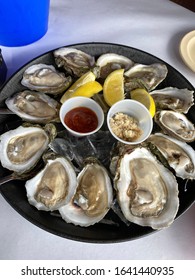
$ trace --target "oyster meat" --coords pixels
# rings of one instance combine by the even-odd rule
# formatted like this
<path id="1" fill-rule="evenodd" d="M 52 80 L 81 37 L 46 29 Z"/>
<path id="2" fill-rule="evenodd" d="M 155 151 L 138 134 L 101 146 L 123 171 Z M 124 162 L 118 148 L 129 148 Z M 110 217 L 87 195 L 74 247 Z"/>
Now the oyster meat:
<path id="1" fill-rule="evenodd" d="M 195 129 L 194 125 L 184 114 L 170 110 L 161 110 L 163 111 L 158 111 L 155 115 L 154 119 L 156 123 L 160 126 L 163 131 L 163 132 L 180 140 L 186 142 L 193 142 L 195 139 Z"/>
<path id="2" fill-rule="evenodd" d="M 19 92 L 15 94 L 11 97 L 7 99 L 6 100 L 5 102 L 8 108 L 13 112 L 24 120 L 31 122 L 38 123 L 43 123 L 43 124 L 47 123 L 51 121 L 59 121 L 59 112 L 60 104 L 55 100 L 43 93 L 35 92 L 36 91 L 24 90 L 26 91 Z"/>
<path id="3" fill-rule="evenodd" d="M 21 83 L 26 87 L 29 89 L 47 93 L 55 95 L 63 92 L 71 85 L 72 81 L 71 75 L 66 77 L 64 73 L 59 73 L 61 72 L 57 71 L 53 65 L 40 64 L 36 64 L 27 68 L 24 73 L 23 76 Z"/>
<path id="4" fill-rule="evenodd" d="M 102 165 L 95 161 L 89 161 L 82 170 L 79 174 L 77 178 L 78 183 L 77 188 L 75 194 L 70 202 L 59 209 L 59 211 L 63 219 L 67 222 L 86 227 L 94 224 L 100 221 L 106 214 L 109 210 L 111 206 L 113 199 L 113 192 L 111 182 L 106 169 Z"/>
<path id="5" fill-rule="evenodd" d="M 195 152 L 193 148 L 189 145 L 186 143 L 182 141 L 180 141 L 172 137 L 159 133 L 155 133 L 149 137 L 147 141 L 153 144 L 155 148 L 156 148 L 161 152 L 168 162 L 171 167 L 175 170 L 177 176 L 182 178 L 185 179 L 195 179 Z"/>
<path id="6" fill-rule="evenodd" d="M 120 159 L 118 163 L 117 172 L 114 180 L 116 191 L 117 189 L 118 201 L 123 214 L 127 220 L 142 226 L 149 226 L 155 229 L 160 229 L 168 227 L 173 222 L 178 210 L 179 205 L 178 190 L 178 185 L 175 176 L 157 160 L 155 156 L 151 154 L 147 148 L 141 147 L 143 148 L 138 147 L 129 153 L 125 153 Z"/>
<path id="7" fill-rule="evenodd" d="M 173 87 L 165 87 L 167 88 L 152 91 L 150 93 L 154 100 L 156 105 L 157 109 L 169 109 L 183 113 L 187 113 L 188 111 L 194 103 L 194 99 L 193 94 L 195 92 L 187 89 L 188 88 L 180 89 Z"/>
<path id="8" fill-rule="evenodd" d="M 117 54 L 113 53 L 108 53 L 100 55 L 96 62 L 96 66 L 98 66 L 99 70 L 99 74 L 98 76 L 103 79 L 104 79 L 113 71 L 119 69 L 125 69 L 126 72 L 130 67 L 132 67 L 134 63 L 131 59 L 130 59 L 122 55 Z"/>
<path id="9" fill-rule="evenodd" d="M 148 65 L 140 64 L 136 64 L 127 71 L 124 73 L 125 83 L 125 88 L 128 92 L 136 88 L 141 87 L 145 87 L 147 91 L 150 91 L 157 87 L 157 85 L 161 83 L 166 77 L 168 72 L 168 70 L 165 64 L 155 63 L 154 64 Z"/>
<path id="10" fill-rule="evenodd" d="M 92 69 L 95 65 L 95 58 L 92 56 L 80 50 L 73 48 L 64 47 L 58 49 L 54 51 L 54 56 L 56 64 L 59 67 L 63 67 L 66 71 L 68 73 L 77 77 L 81 76 Z"/>
<path id="11" fill-rule="evenodd" d="M 28 199 L 29 203 L 34 206 L 39 210 L 49 211 L 53 211 L 59 209 L 63 205 L 69 202 L 74 194 L 77 185 L 76 174 L 72 165 L 66 158 L 62 157 L 56 155 L 56 157 L 47 158 L 47 162 L 43 170 L 42 170 L 33 178 L 27 181 L 25 185 Z"/>
<path id="12" fill-rule="evenodd" d="M 47 133 L 42 128 L 38 127 L 26 127 L 20 126 L 13 130 L 6 132 L 0 136 L 0 149 L 1 151 L 0 158 L 2 166 L 19 174 L 21 174 L 28 171 L 35 166 L 35 165 L 40 158 L 43 153 L 47 148 L 49 141 L 49 137 Z"/>

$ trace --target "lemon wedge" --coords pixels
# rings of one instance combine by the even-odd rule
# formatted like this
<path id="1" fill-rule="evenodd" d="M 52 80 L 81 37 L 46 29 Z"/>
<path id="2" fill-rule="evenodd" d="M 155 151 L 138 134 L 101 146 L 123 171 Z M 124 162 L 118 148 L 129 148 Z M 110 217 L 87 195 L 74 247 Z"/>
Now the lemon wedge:
<path id="1" fill-rule="evenodd" d="M 125 98 L 124 91 L 124 80 L 123 76 L 124 72 L 124 69 L 117 69 L 109 74 L 105 80 L 104 82 L 103 89 L 103 94 L 105 102 L 111 107 L 113 104 Z"/>
<path id="2" fill-rule="evenodd" d="M 135 100 L 143 104 L 149 111 L 152 117 L 154 117 L 156 110 L 156 108 L 154 100 L 150 94 L 144 89 L 140 88 L 134 90 L 132 90 L 130 94 L 131 95 L 131 99 Z"/>
<path id="3" fill-rule="evenodd" d="M 90 71 L 88 72 L 83 75 L 74 83 L 72 85 L 63 95 L 60 100 L 61 103 L 63 103 L 72 96 L 79 87 L 89 82 L 94 81 L 95 81 L 96 77 L 93 72 Z"/>
<path id="4" fill-rule="evenodd" d="M 81 86 L 77 88 L 71 96 L 72 97 L 80 96 L 85 97 L 89 97 L 89 98 L 93 96 L 95 94 L 99 92 L 103 89 L 101 84 L 99 82 L 95 81 L 90 81 L 92 82 L 88 82 Z"/>

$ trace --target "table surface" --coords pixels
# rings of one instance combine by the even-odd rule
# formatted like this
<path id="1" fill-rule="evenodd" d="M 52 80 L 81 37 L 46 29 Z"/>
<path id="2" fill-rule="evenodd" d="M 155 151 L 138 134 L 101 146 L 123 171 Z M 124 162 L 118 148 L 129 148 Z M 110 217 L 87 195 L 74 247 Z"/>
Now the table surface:
<path id="1" fill-rule="evenodd" d="M 174 67 L 181 73 L 195 86 L 195 75 L 182 61 L 179 54 L 179 43 L 184 35 L 195 28 L 195 17 L 193 12 L 168 0 L 98 0 L 70 0 L 51 0 L 49 23 L 48 31 L 42 39 L 30 45 L 16 48 L 1 47 L 8 69 L 8 78 L 19 68 L 30 60 L 47 51 L 62 46 L 76 43 L 93 42 L 105 42 L 121 44 L 137 48 L 152 54 L 164 60 Z M 138 260 L 142 259 L 149 260 L 154 259 L 159 260 L 176 259 L 195 259 L 195 205 L 191 207 L 168 228 L 137 240 L 112 244 L 93 244 L 74 241 L 59 237 L 45 231 L 30 223 L 21 216 L 0 196 L 0 259 L 14 260 L 37 259 L 65 259 L 70 260 L 75 259 L 127 259 Z"/>

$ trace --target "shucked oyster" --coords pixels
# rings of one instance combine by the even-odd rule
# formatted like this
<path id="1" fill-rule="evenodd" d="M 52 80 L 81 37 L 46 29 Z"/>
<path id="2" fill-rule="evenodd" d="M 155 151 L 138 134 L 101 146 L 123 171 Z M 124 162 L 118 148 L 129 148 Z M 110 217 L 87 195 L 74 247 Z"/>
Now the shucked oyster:
<path id="1" fill-rule="evenodd" d="M 39 210 L 52 211 L 59 209 L 63 205 L 69 202 L 74 194 L 77 183 L 76 178 L 76 174 L 72 165 L 66 158 L 55 155 L 57 156 L 55 157 L 52 156 L 47 158 L 47 162 L 43 170 L 42 170 L 33 178 L 27 181 L 25 185 L 28 199 L 29 203 L 34 206 Z"/>
<path id="2" fill-rule="evenodd" d="M 163 81 L 166 77 L 168 72 L 168 70 L 165 64 L 155 63 L 150 65 L 136 64 L 127 71 L 124 73 L 125 81 L 125 87 L 128 92 L 129 89 L 129 91 L 139 87 L 145 87 L 147 91 L 150 91 L 157 87 L 157 85 Z"/>
<path id="3" fill-rule="evenodd" d="M 184 114 L 177 112 L 169 110 L 161 110 L 163 111 L 158 111 L 155 115 L 155 121 L 161 128 L 165 133 L 178 139 L 182 141 L 189 142 L 193 142 L 195 139 L 195 129 L 194 124 L 190 121 L 188 119 Z"/>
<path id="4" fill-rule="evenodd" d="M 0 158 L 2 166 L 10 170 L 12 170 L 19 174 L 21 174 L 28 171 L 35 166 L 35 165 L 40 158 L 43 153 L 46 149 L 50 140 L 48 134 L 44 130 L 44 129 L 40 127 L 36 127 L 32 126 L 28 127 L 19 126 L 18 128 L 9 131 L 5 133 L 0 136 L 0 152 L 1 150 Z"/>
<path id="5" fill-rule="evenodd" d="M 147 141 L 153 144 L 152 151 L 156 148 L 159 150 L 166 159 L 171 167 L 175 170 L 177 176 L 182 178 L 185 179 L 195 179 L 195 152 L 191 146 L 182 141 L 180 141 L 174 138 L 160 133 L 157 133 L 150 136 Z"/>
<path id="6" fill-rule="evenodd" d="M 72 78 L 70 76 L 66 77 L 64 73 L 61 73 L 56 70 L 54 66 L 50 65 L 42 64 L 35 64 L 26 69 L 23 75 L 22 82 L 21 80 L 22 85 L 23 85 L 32 90 L 48 93 L 55 95 L 63 92 L 69 87 L 72 82 Z"/>
<path id="7" fill-rule="evenodd" d="M 45 94 L 28 90 L 27 90 L 20 92 L 7 99 L 5 102 L 8 108 L 23 119 L 30 122 L 41 123 L 47 123 L 51 121 L 59 121 L 59 110 L 60 106 L 58 102 Z"/>
<path id="8" fill-rule="evenodd" d="M 113 194 L 111 182 L 106 169 L 103 166 L 96 162 L 88 162 L 80 173 L 77 178 L 78 184 L 75 194 L 70 202 L 64 206 L 59 209 L 59 211 L 63 219 L 67 222 L 86 227 L 94 224 L 100 221 L 106 214 L 109 210 L 113 199 Z"/>
<path id="9" fill-rule="evenodd" d="M 142 226 L 149 226 L 155 229 L 159 229 L 167 227 L 172 223 L 177 213 L 179 205 L 178 192 L 178 185 L 174 175 L 159 162 L 157 160 L 146 148 L 136 148 L 129 153 L 125 153 L 119 161 L 117 172 L 115 178 L 115 184 L 118 194 L 118 201 L 122 211 L 127 220 Z"/>
<path id="10" fill-rule="evenodd" d="M 70 74 L 72 74 L 78 77 L 82 76 L 84 74 L 93 68 L 95 64 L 95 58 L 92 56 L 80 50 L 73 48 L 63 47 L 65 48 L 61 48 L 54 51 L 54 55 L 56 64 L 58 67 L 62 67 Z"/>
<path id="11" fill-rule="evenodd" d="M 190 108 L 194 103 L 193 91 L 191 91 L 185 88 L 184 89 L 180 89 L 173 87 L 168 87 L 166 88 L 152 91 L 150 93 L 152 96 L 158 109 L 169 109 L 183 113 L 187 113 Z"/>
<path id="12" fill-rule="evenodd" d="M 97 59 L 96 64 L 98 66 L 99 70 L 98 69 L 100 78 L 104 79 L 113 71 L 119 69 L 125 69 L 126 72 L 130 67 L 132 67 L 134 63 L 134 62 L 128 58 L 122 55 L 117 54 L 113 53 L 105 53 L 107 54 L 103 54 Z"/>

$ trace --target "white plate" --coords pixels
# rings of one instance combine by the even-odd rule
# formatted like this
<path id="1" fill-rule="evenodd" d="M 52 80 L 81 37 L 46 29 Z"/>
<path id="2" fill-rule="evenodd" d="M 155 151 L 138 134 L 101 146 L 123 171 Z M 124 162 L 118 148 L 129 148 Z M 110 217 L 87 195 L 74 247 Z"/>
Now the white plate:
<path id="1" fill-rule="evenodd" d="M 183 60 L 190 69 L 195 72 L 195 30 L 193 30 L 185 35 L 181 41 L 180 46 L 180 53 Z"/>

